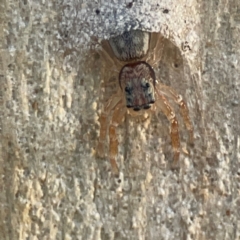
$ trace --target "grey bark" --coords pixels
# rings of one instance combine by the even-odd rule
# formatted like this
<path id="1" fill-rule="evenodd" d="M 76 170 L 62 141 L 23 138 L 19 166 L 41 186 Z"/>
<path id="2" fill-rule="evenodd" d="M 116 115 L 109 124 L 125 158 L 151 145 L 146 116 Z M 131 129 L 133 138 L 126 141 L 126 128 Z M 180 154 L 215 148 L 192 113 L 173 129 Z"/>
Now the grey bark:
<path id="1" fill-rule="evenodd" d="M 238 0 L 226 1 L 168 1 L 124 2 L 111 0 L 92 3 L 80 1 L 2 1 L 0 7 L 0 90 L 1 102 L 0 201 L 0 239 L 189 239 L 240 239 L 240 169 L 240 113 L 239 103 L 240 73 L 239 67 L 240 31 L 240 4 Z M 116 76 L 110 76 L 104 62 L 96 52 L 102 38 L 108 38 L 130 28 L 161 32 L 166 39 L 166 47 L 157 72 L 159 81 L 172 86 L 187 102 L 194 127 L 194 146 L 188 146 L 187 131 L 184 127 L 177 106 L 173 105 L 179 120 L 182 151 L 178 169 L 171 170 L 172 153 L 168 122 L 162 113 L 145 121 L 128 118 L 119 127 L 119 151 L 118 162 L 121 172 L 118 177 L 112 176 L 108 158 L 102 159 L 97 158 L 95 152 L 100 127 L 98 119 L 103 105 L 103 99 L 109 97 L 112 86 L 118 87 Z M 107 84 L 105 93 L 101 84 L 104 80 Z"/>

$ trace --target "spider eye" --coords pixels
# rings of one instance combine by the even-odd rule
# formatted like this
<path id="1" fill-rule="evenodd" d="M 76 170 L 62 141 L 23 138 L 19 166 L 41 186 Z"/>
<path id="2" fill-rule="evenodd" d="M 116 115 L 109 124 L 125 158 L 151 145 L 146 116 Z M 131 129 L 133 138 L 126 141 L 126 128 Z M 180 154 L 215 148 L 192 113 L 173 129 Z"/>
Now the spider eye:
<path id="1" fill-rule="evenodd" d="M 134 107 L 133 109 L 134 111 L 138 111 L 142 108 L 138 107 Z"/>
<path id="2" fill-rule="evenodd" d="M 125 92 L 130 93 L 131 93 L 131 88 L 129 87 L 125 87 Z"/>
<path id="3" fill-rule="evenodd" d="M 148 104 L 143 107 L 145 109 L 149 109 L 151 106 Z"/>
<path id="4" fill-rule="evenodd" d="M 141 85 L 143 89 L 147 89 L 151 86 L 150 85 L 147 81 L 145 84 L 145 82 L 141 84 Z"/>

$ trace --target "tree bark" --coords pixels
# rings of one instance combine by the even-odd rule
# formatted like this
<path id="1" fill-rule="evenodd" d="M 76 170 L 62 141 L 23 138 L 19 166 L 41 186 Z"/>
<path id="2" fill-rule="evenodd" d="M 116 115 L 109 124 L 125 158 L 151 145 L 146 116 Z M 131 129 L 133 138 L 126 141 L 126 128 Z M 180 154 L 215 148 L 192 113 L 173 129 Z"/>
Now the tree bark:
<path id="1" fill-rule="evenodd" d="M 240 54 L 240 4 L 239 0 L 223 1 L 165 1 L 125 2 L 109 1 L 94 3 L 79 1 L 66 2 L 56 1 L 3 1 L 0 6 L 0 62 L 1 144 L 0 159 L 1 163 L 0 194 L 0 239 L 152 239 L 192 239 L 196 240 L 223 239 L 240 239 L 240 169 L 240 109 L 239 104 L 240 72 L 239 68 Z M 190 146 L 185 128 L 177 105 L 170 101 L 178 118 L 181 141 L 181 151 L 178 169 L 172 170 L 171 165 L 173 158 L 168 120 L 160 113 L 146 120 L 127 117 L 118 128 L 119 140 L 118 164 L 120 171 L 119 177 L 112 175 L 108 155 L 103 159 L 98 158 L 95 151 L 99 134 L 99 117 L 105 100 L 119 87 L 117 75 L 98 53 L 99 43 L 103 39 L 132 28 L 137 28 L 145 31 L 160 32 L 167 39 L 162 58 L 155 70 L 159 81 L 174 88 L 182 96 L 189 108 L 190 117 L 194 127 L 194 146 Z"/>

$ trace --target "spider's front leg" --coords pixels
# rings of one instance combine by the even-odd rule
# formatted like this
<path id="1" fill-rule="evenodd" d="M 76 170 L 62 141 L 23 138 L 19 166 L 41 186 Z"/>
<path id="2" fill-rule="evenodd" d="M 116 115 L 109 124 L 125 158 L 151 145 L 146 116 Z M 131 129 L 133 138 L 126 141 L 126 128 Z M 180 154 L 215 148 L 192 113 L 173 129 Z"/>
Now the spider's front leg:
<path id="1" fill-rule="evenodd" d="M 177 120 L 174 112 L 166 98 L 162 95 L 161 95 L 159 91 L 155 91 L 157 92 L 158 99 L 156 102 L 156 106 L 162 111 L 169 121 L 170 123 L 170 132 L 173 150 L 174 152 L 174 162 L 173 164 L 175 167 L 179 159 L 180 151 L 180 142 L 178 130 L 178 122 Z"/>
<path id="2" fill-rule="evenodd" d="M 111 167 L 114 174 L 118 174 L 118 168 L 115 159 L 117 155 L 118 151 L 118 143 L 116 131 L 116 128 L 118 125 L 122 120 L 123 119 L 126 112 L 126 108 L 123 104 L 120 96 L 116 96 L 112 98 L 111 98 L 106 104 L 102 113 L 99 119 L 100 125 L 100 133 L 98 145 L 97 149 L 97 153 L 99 157 L 105 157 L 105 146 L 107 135 L 108 129 L 109 131 L 109 151 Z M 111 115 L 112 110 L 113 114 Z"/>
<path id="3" fill-rule="evenodd" d="M 187 105 L 182 98 L 182 96 L 178 94 L 170 87 L 159 83 L 157 87 L 157 91 L 158 91 L 160 95 L 160 93 L 159 89 L 162 89 L 163 91 L 162 93 L 171 98 L 179 105 L 181 114 L 185 125 L 186 127 L 189 132 L 189 141 L 192 145 L 193 144 L 194 138 L 193 131 L 193 127 L 189 117 L 189 111 Z"/>
<path id="4" fill-rule="evenodd" d="M 109 129 L 109 154 L 112 171 L 115 175 L 118 175 L 119 172 L 118 167 L 116 162 L 116 158 L 118 154 L 118 148 L 117 129 L 118 125 L 122 122 L 126 114 L 127 109 L 126 108 L 121 101 L 115 109 L 113 114 L 111 123 Z"/>
<path id="5" fill-rule="evenodd" d="M 99 119 L 100 125 L 100 133 L 98 145 L 97 150 L 97 155 L 102 158 L 105 157 L 105 145 L 107 134 L 109 123 L 109 115 L 110 115 L 112 110 L 117 106 L 120 101 L 121 100 L 119 96 L 115 96 L 111 98 L 110 98 L 105 105 L 103 110 Z"/>

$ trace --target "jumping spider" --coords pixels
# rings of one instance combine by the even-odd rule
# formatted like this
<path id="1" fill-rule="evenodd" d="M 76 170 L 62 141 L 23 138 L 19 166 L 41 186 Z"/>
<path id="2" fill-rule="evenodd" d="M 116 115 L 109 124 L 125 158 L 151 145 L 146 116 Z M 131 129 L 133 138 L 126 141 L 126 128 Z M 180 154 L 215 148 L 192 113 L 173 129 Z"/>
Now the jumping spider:
<path id="1" fill-rule="evenodd" d="M 100 117 L 100 137 L 98 145 L 97 152 L 100 157 L 104 157 L 105 153 L 105 143 L 108 133 L 109 139 L 109 155 L 112 171 L 118 175 L 118 167 L 116 161 L 118 150 L 117 127 L 124 119 L 126 115 L 137 116 L 141 115 L 145 112 L 149 113 L 161 110 L 170 122 L 170 132 L 174 154 L 174 165 L 178 161 L 180 153 L 180 142 L 178 130 L 178 122 L 173 109 L 167 98 L 172 99 L 175 103 L 179 105 L 180 109 L 185 125 L 189 132 L 191 143 L 193 140 L 193 128 L 190 120 L 187 106 L 180 95 L 177 94 L 171 87 L 164 85 L 157 81 L 153 67 L 160 61 L 164 45 L 164 37 L 158 33 L 151 33 L 138 30 L 133 30 L 125 32 L 121 35 L 111 38 L 107 41 L 103 41 L 102 46 L 103 50 L 101 54 L 109 64 L 109 68 L 116 68 L 119 74 L 119 87 L 117 93 L 111 96 L 105 104 L 103 111 Z M 109 71 L 108 68 L 103 71 Z"/>

